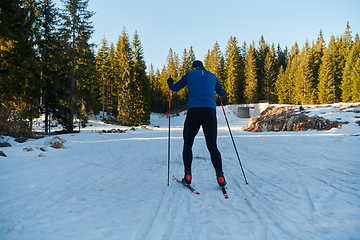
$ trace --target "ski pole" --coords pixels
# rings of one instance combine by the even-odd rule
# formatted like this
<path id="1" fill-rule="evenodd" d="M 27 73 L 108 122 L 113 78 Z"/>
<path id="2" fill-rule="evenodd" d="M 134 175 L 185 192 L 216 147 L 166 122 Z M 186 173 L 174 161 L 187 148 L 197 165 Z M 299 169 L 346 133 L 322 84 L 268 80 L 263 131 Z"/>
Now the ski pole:
<path id="1" fill-rule="evenodd" d="M 224 108 L 221 97 L 219 95 L 220 101 L 222 108 L 225 118 L 230 134 L 235 150 L 240 166 L 245 180 L 246 184 L 248 184 L 244 171 L 242 165 L 239 155 L 237 150 L 236 145 L 234 141 L 232 133 L 230 127 Z"/>
<path id="2" fill-rule="evenodd" d="M 171 111 L 171 91 L 169 88 L 169 123 L 168 140 L 168 182 L 167 186 L 169 186 L 170 172 L 170 127 Z"/>

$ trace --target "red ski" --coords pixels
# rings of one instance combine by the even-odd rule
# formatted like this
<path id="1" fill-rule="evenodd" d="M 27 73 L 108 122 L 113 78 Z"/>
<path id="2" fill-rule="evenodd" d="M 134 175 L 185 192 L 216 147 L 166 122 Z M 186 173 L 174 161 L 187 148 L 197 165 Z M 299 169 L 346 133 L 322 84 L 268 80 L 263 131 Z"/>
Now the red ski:
<path id="1" fill-rule="evenodd" d="M 189 185 L 184 184 L 181 180 L 178 179 L 173 175 L 174 180 L 181 184 L 191 191 L 192 192 L 196 194 L 201 194 L 199 192 L 194 189 L 194 188 Z"/>
<path id="2" fill-rule="evenodd" d="M 225 187 L 221 187 L 221 189 L 225 199 L 228 199 L 228 197 Z"/>

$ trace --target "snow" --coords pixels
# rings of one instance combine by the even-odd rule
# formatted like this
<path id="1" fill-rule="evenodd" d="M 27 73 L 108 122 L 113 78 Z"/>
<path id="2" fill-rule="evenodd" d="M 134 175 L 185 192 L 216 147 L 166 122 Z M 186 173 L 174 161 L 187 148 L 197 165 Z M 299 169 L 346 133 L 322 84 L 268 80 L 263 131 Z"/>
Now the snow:
<path id="1" fill-rule="evenodd" d="M 333 120 L 350 121 L 340 129 L 333 129 L 329 131 L 282 132 L 252 133 L 241 131 L 250 119 L 239 119 L 227 108 L 226 112 L 249 185 L 245 183 L 221 108 L 217 108 L 218 120 L 218 146 L 221 153 L 229 198 L 224 198 L 217 184 L 202 132 L 198 134 L 193 147 L 193 186 L 201 195 L 196 195 L 171 179 L 167 187 L 167 165 L 168 119 L 165 115 L 152 114 L 150 126 L 146 129 L 137 127 L 135 131 L 128 130 L 124 133 L 98 133 L 104 129 L 129 129 L 92 120 L 79 134 L 57 135 L 66 140 L 64 149 L 55 149 L 47 146 L 45 152 L 40 150 L 51 137 L 19 143 L 9 140 L 12 147 L 0 149 L 9 157 L 0 157 L 0 239 L 38 239 L 182 239 L 326 239 L 360 239 L 360 127 L 355 122 L 360 113 L 336 111 L 349 105 L 340 106 L 308 106 L 309 115 L 316 114 Z M 170 172 L 179 178 L 183 177 L 182 150 L 182 128 L 185 115 L 171 117 L 171 159 Z M 23 151 L 24 148 L 34 148 L 29 152 Z"/>

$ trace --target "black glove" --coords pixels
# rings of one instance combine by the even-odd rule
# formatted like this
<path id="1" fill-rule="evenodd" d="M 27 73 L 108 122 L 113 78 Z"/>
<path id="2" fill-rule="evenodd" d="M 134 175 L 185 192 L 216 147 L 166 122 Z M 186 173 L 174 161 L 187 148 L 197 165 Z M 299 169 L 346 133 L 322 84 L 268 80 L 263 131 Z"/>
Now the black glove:
<path id="1" fill-rule="evenodd" d="M 168 86 L 170 83 L 173 83 L 173 80 L 171 76 L 167 79 Z"/>

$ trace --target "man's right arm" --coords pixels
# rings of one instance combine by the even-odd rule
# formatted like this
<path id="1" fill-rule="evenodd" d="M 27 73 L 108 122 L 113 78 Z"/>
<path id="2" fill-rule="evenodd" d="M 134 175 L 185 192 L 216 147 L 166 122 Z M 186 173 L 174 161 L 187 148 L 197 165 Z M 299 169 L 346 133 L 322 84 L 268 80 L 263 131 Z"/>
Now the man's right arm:
<path id="1" fill-rule="evenodd" d="M 187 85 L 188 75 L 189 74 L 185 74 L 180 80 L 175 83 L 172 82 L 174 81 L 168 81 L 169 89 L 170 87 L 171 91 L 174 91 L 175 92 L 180 90 L 186 86 Z"/>

